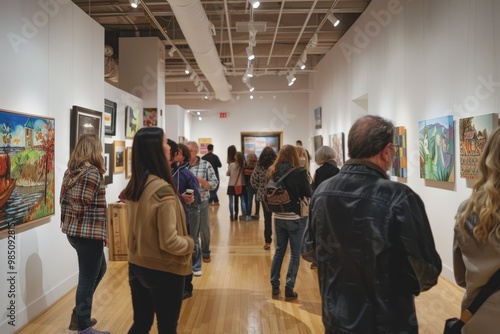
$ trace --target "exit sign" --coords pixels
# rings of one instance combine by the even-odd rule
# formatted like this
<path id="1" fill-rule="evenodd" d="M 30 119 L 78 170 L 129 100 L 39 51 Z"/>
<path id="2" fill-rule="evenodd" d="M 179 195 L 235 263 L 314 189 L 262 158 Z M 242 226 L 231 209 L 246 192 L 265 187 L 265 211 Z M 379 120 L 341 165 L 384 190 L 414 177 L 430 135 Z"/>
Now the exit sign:
<path id="1" fill-rule="evenodd" d="M 219 115 L 220 118 L 227 118 L 228 117 L 228 113 L 226 112 L 220 112 Z"/>

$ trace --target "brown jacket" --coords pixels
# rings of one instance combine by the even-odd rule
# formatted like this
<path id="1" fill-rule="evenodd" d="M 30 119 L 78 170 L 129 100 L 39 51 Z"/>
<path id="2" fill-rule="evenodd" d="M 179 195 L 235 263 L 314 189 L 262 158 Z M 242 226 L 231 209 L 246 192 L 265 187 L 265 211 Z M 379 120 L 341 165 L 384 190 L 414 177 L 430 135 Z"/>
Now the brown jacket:
<path id="1" fill-rule="evenodd" d="M 149 175 L 145 188 L 138 202 L 126 201 L 129 235 L 128 239 L 129 255 L 129 262 L 144 267 L 156 270 L 168 272 L 180 275 L 189 275 L 192 271 L 191 259 L 194 246 L 194 240 L 188 235 L 184 211 L 171 185 L 154 175 Z"/>

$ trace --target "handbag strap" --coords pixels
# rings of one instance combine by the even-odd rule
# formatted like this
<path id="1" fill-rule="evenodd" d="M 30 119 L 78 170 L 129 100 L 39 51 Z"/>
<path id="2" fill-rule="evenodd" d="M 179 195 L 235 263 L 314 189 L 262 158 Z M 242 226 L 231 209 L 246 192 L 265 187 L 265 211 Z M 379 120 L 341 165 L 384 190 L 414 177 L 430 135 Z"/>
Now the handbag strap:
<path id="1" fill-rule="evenodd" d="M 496 291 L 497 291 L 500 286 L 500 269 L 498 269 L 492 276 L 487 283 L 487 284 L 482 287 L 480 292 L 474 299 L 471 304 L 462 314 L 460 319 L 465 323 L 469 321 L 473 314 L 475 314 L 482 304 Z"/>
<path id="2" fill-rule="evenodd" d="M 279 182 L 281 181 L 286 177 L 297 168 L 292 168 L 290 169 L 275 182 Z"/>
<path id="3" fill-rule="evenodd" d="M 243 168 L 242 166 L 239 170 L 239 172 L 237 176 L 236 183 L 235 181 L 235 186 L 237 186 L 238 181 L 239 183 L 239 177 L 240 179 L 241 172 Z"/>

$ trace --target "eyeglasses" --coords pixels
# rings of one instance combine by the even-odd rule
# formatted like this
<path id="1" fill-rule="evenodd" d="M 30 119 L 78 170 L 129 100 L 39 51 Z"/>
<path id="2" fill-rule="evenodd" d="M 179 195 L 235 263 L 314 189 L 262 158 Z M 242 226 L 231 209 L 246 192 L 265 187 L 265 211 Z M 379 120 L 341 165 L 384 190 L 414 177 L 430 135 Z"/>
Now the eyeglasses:
<path id="1" fill-rule="evenodd" d="M 399 150 L 400 146 L 396 144 L 390 144 L 390 146 L 394 153 L 397 153 Z"/>

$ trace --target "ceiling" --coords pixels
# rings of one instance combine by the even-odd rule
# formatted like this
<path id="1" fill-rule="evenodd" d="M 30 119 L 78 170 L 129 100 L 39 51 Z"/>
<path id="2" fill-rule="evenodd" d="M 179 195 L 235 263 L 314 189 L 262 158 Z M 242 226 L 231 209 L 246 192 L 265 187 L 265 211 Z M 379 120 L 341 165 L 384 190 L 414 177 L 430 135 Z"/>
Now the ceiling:
<path id="1" fill-rule="evenodd" d="M 196 2 L 212 26 L 212 32 L 202 39 L 213 38 L 214 51 L 222 71 L 222 82 L 228 81 L 234 83 L 236 77 L 244 89 L 243 79 L 250 83 L 245 74 L 252 64 L 254 77 L 282 76 L 285 84 L 290 74 L 300 75 L 310 73 L 326 53 L 333 47 L 367 7 L 371 0 L 263 0 L 257 9 L 252 8 L 249 0 L 201 0 L 201 7 L 198 0 L 171 0 L 172 6 L 166 1 L 141 1 L 137 8 L 132 8 L 129 0 L 73 0 L 74 3 L 105 28 L 105 42 L 114 49 L 113 57 L 119 65 L 119 37 L 142 37 L 157 36 L 164 42 L 166 49 L 166 98 L 190 99 L 208 95 L 219 98 L 218 89 L 221 80 L 216 81 L 209 72 L 212 67 L 206 68 L 196 53 L 196 47 L 189 38 L 189 33 L 186 24 L 196 24 L 200 19 L 197 12 L 183 18 L 174 16 L 175 6 L 179 3 Z M 251 34 L 255 36 L 254 49 L 255 59 L 249 62 L 246 49 L 252 39 Z M 336 27 L 327 19 L 328 13 L 332 13 L 341 23 Z M 119 77 L 107 74 L 107 81 L 115 85 Z M 192 83 L 198 78 L 203 84 L 201 90 Z M 196 73 L 189 74 L 184 73 L 187 65 Z M 305 67 L 302 71 L 298 66 L 303 60 Z M 234 93 L 233 85 L 228 85 L 229 89 Z M 169 50 L 175 50 L 170 56 Z M 199 33 L 206 33 L 203 28 Z"/>

